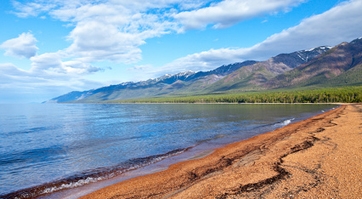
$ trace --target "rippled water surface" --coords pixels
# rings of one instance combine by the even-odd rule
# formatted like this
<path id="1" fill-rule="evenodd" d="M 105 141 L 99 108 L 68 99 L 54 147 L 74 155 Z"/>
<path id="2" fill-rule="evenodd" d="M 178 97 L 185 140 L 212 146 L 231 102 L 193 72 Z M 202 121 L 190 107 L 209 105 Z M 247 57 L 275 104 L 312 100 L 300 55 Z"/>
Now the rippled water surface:
<path id="1" fill-rule="evenodd" d="M 265 105 L 207 104 L 200 105 L 192 104 L 28 104 L 24 105 L 0 105 L 0 198 L 16 194 L 25 197 L 34 197 L 45 193 L 79 186 L 115 176 L 127 171 L 141 167 L 181 153 L 200 144 L 221 145 L 250 137 L 311 116 L 334 107 L 330 105 Z"/>

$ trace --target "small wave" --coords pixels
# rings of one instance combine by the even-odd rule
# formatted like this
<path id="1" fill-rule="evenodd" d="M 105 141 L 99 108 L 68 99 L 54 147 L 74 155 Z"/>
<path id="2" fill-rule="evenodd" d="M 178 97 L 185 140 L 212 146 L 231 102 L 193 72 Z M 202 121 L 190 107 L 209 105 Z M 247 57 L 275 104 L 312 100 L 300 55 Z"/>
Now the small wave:
<path id="1" fill-rule="evenodd" d="M 85 171 L 82 173 L 63 179 L 33 187 L 24 189 L 11 193 L 4 195 L 0 195 L 0 199 L 16 198 L 21 199 L 34 198 L 62 190 L 74 188 L 112 178 L 114 177 L 130 171 L 156 163 L 165 159 L 172 156 L 178 155 L 192 148 L 192 147 L 186 148 L 173 150 L 164 154 L 155 155 L 147 157 L 141 158 L 132 159 L 122 163 L 113 167 L 102 168 L 98 168 L 93 170 Z"/>
<path id="2" fill-rule="evenodd" d="M 281 122 L 275 123 L 274 126 L 278 127 L 282 127 L 288 125 L 289 124 L 294 120 L 296 119 L 294 118 L 290 119 L 288 119 Z"/>

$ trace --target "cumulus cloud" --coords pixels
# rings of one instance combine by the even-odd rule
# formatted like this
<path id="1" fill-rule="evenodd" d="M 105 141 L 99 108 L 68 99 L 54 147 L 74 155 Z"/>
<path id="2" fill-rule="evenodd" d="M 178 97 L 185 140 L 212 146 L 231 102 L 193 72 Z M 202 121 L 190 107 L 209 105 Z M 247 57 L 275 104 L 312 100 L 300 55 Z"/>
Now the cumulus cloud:
<path id="1" fill-rule="evenodd" d="M 141 50 L 137 47 L 145 42 L 136 34 L 126 33 L 118 31 L 117 26 L 110 24 L 101 23 L 96 21 L 90 21 L 86 23 L 82 23 L 78 24 L 76 28 L 69 34 L 69 39 L 73 41 L 72 45 L 67 49 L 68 53 L 76 56 L 81 58 L 86 62 L 105 60 L 116 61 L 114 62 L 122 61 L 126 63 L 139 61 L 141 58 Z"/>
<path id="2" fill-rule="evenodd" d="M 342 3 L 331 9 L 321 14 L 310 17 L 302 21 L 299 25 L 289 28 L 271 36 L 262 42 L 255 45 L 249 48 L 233 48 L 213 49 L 206 51 L 185 56 L 174 61 L 164 66 L 163 70 L 172 70 L 176 69 L 191 70 L 210 70 L 221 65 L 236 62 L 240 62 L 246 60 L 263 60 L 281 53 L 291 52 L 301 50 L 309 49 L 315 47 L 327 45 L 332 46 L 336 45 L 343 41 L 349 41 L 362 36 L 362 31 L 360 27 L 362 23 L 362 17 L 360 9 L 362 6 L 362 0 L 354 0 Z"/>
<path id="3" fill-rule="evenodd" d="M 168 1 L 160 0 L 150 1 L 90 1 L 86 0 L 80 1 L 50 1 L 40 0 L 24 4 L 18 3 L 14 4 L 18 10 L 18 15 L 25 16 L 30 16 L 46 14 L 54 18 L 68 23 L 74 28 L 67 37 L 72 43 L 67 50 L 72 55 L 89 62 L 106 60 L 125 63 L 136 62 L 141 59 L 141 51 L 139 47 L 144 44 L 146 39 L 159 36 L 173 32 L 179 27 L 168 19 L 169 15 L 167 10 L 172 8 L 172 4 L 180 2 L 180 0 L 174 0 Z M 166 8 L 161 13 L 158 9 Z M 43 5 L 45 7 L 40 9 Z"/>
<path id="4" fill-rule="evenodd" d="M 58 53 L 45 53 L 31 58 L 32 64 L 31 63 L 32 68 L 30 69 L 34 72 L 43 71 L 53 70 L 54 72 L 63 73 L 63 71 L 61 65 L 61 59 Z"/>
<path id="5" fill-rule="evenodd" d="M 32 34 L 28 32 L 29 33 L 24 33 L 20 34 L 17 38 L 10 39 L 4 42 L 0 45 L 0 49 L 1 48 L 5 50 L 5 55 L 7 56 L 11 56 L 23 58 L 30 58 L 36 55 L 36 53 L 38 49 L 36 45 L 37 40 L 36 39 Z"/>
<path id="6" fill-rule="evenodd" d="M 215 3 L 210 6 L 195 10 L 182 12 L 175 14 L 174 17 L 180 21 L 184 25 L 186 29 L 196 29 L 205 28 L 207 25 L 212 24 L 214 28 L 222 28 L 230 26 L 236 23 L 249 18 L 260 15 L 272 13 L 282 10 L 283 12 L 291 8 L 289 7 L 295 6 L 305 1 L 306 0 L 267 0 L 269 1 L 261 0 L 246 0 L 242 1 L 238 0 L 225 0 L 218 3 Z"/>
<path id="7" fill-rule="evenodd" d="M 13 5 L 18 9 L 17 15 L 23 17 L 41 15 L 47 15 L 53 18 L 66 22 L 73 29 L 67 37 L 71 44 L 67 49 L 64 49 L 70 57 L 89 63 L 96 61 L 108 61 L 126 63 L 136 63 L 142 59 L 142 53 L 140 46 L 144 44 L 146 39 L 157 37 L 174 32 L 179 32 L 180 27 L 170 15 L 175 11 L 174 5 L 178 5 L 178 9 L 191 9 L 203 5 L 202 0 L 198 0 L 194 1 L 190 0 L 167 0 L 169 1 L 162 0 L 144 1 L 140 0 L 130 1 L 101 1 L 79 0 L 72 1 L 68 0 L 62 1 L 58 0 L 54 1 L 37 0 L 32 2 L 22 3 L 17 2 Z"/>
<path id="8" fill-rule="evenodd" d="M 104 61 L 108 61 L 127 64 L 136 63 L 142 60 L 142 53 L 140 46 L 145 44 L 147 39 L 158 37 L 166 34 L 183 32 L 186 28 L 202 28 L 212 23 L 216 28 L 225 27 L 253 16 L 275 12 L 288 9 L 299 4 L 305 0 L 273 0 L 269 1 L 259 0 L 248 0 L 244 1 L 230 0 L 219 1 L 209 0 L 161 0 L 145 1 L 141 0 L 127 1 L 114 1 L 66 0 L 62 1 L 58 0 L 52 1 L 38 0 L 25 3 L 21 3 L 14 1 L 14 6 L 18 9 L 17 15 L 22 17 L 42 15 L 47 15 L 70 24 L 73 28 L 67 37 L 71 43 L 69 47 L 62 50 L 65 56 L 57 57 L 53 57 L 58 53 L 52 54 L 52 64 L 57 66 L 50 66 L 39 62 L 42 61 L 48 61 L 50 54 L 46 54 L 38 56 L 33 59 L 33 69 L 38 69 L 44 67 L 60 73 L 64 72 L 65 68 L 61 66 L 63 59 L 73 59 L 85 66 L 93 62 Z M 27 57 L 35 56 L 34 51 L 33 54 L 28 53 Z M 14 54 L 12 50 L 6 54 Z M 204 55 L 209 53 L 200 53 Z"/>
<path id="9" fill-rule="evenodd" d="M 158 37 L 166 34 L 183 32 L 186 28 L 203 28 L 209 24 L 213 24 L 215 28 L 225 27 L 254 16 L 271 13 L 288 9 L 306 0 L 247 0 L 243 1 L 233 0 L 216 1 L 212 0 L 159 0 L 145 1 L 141 0 L 127 1 L 116 1 L 66 0 L 62 1 L 58 0 L 52 1 L 38 0 L 26 3 L 20 3 L 15 1 L 14 5 L 18 10 L 17 15 L 23 17 L 41 15 L 48 15 L 54 18 L 65 22 L 74 27 L 67 38 L 72 44 L 65 51 L 72 57 L 87 63 L 98 61 L 108 61 L 126 63 L 136 63 L 142 60 L 142 52 L 140 46 L 144 44 L 147 39 Z"/>
<path id="10" fill-rule="evenodd" d="M 77 60 L 63 61 L 61 57 L 66 55 L 66 53 L 61 51 L 54 53 L 45 53 L 31 58 L 32 62 L 30 72 L 37 74 L 47 75 L 54 76 L 74 76 L 88 74 L 105 70 L 102 68 L 96 67 L 88 63 L 81 61 Z"/>
<path id="11" fill-rule="evenodd" d="M 142 52 L 140 46 L 145 44 L 147 39 L 161 36 L 165 34 L 181 32 L 186 29 L 193 28 L 204 28 L 211 24 L 215 28 L 223 28 L 252 17 L 279 12 L 285 12 L 307 0 L 246 0 L 242 1 L 234 0 L 225 0 L 221 1 L 207 0 L 159 0 L 145 1 L 141 0 L 127 1 L 55 0 L 53 1 L 38 0 L 25 3 L 14 2 L 18 16 L 34 16 L 46 14 L 56 19 L 69 23 L 73 27 L 67 38 L 71 43 L 69 47 L 62 50 L 62 56 L 57 53 L 48 53 L 34 57 L 32 66 L 33 70 L 43 68 L 49 71 L 63 73 L 71 70 L 76 65 L 84 70 L 73 70 L 79 73 L 89 71 L 100 71 L 89 63 L 100 61 L 109 61 L 127 63 L 138 63 L 142 58 Z M 314 16 L 304 20 L 298 25 L 271 36 L 264 41 L 252 47 L 243 49 L 215 49 L 190 55 L 180 58 L 169 64 L 165 68 L 175 67 L 175 71 L 179 68 L 187 66 L 196 70 L 208 69 L 225 63 L 250 59 L 265 59 L 278 53 L 304 49 L 320 45 L 333 45 L 344 39 L 352 39 L 360 34 L 359 26 L 361 18 L 358 10 L 361 6 L 361 0 L 353 0 L 341 4 L 323 14 Z M 26 57 L 33 57 L 37 49 L 35 45 L 36 39 L 29 33 L 24 33 L 18 38 L 28 38 L 28 44 L 23 40 L 21 47 L 14 47 L 10 41 L 4 42 L 1 47 L 5 49 L 7 55 L 14 55 Z M 53 61 L 52 64 L 46 64 L 45 61 Z M 69 62 L 65 64 L 64 60 L 74 60 Z"/>

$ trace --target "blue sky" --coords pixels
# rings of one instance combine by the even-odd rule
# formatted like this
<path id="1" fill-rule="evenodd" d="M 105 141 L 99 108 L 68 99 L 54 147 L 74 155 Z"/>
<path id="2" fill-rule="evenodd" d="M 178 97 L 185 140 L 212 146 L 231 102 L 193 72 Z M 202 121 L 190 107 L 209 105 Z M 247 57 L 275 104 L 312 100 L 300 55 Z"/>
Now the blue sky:
<path id="1" fill-rule="evenodd" d="M 222 65 L 249 60 L 265 60 L 280 53 L 292 52 L 324 45 L 333 46 L 345 41 L 349 41 L 362 36 L 362 0 L 184 0 L 135 0 L 131 1 L 111 0 L 3 0 L 0 9 L 0 103 L 12 103 L 41 102 L 74 90 L 85 90 L 130 81 L 140 81 L 161 76 L 190 70 L 195 71 L 205 71 L 214 69 Z"/>

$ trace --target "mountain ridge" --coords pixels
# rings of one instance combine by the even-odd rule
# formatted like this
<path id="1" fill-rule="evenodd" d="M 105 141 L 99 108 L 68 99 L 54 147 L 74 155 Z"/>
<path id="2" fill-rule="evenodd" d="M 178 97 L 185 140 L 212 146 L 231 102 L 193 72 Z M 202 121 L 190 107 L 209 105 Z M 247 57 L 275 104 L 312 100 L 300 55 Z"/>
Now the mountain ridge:
<path id="1" fill-rule="evenodd" d="M 241 68 L 231 74 L 223 80 L 217 83 L 218 85 L 214 89 L 218 91 L 227 90 L 241 90 L 239 91 L 258 90 L 263 89 L 263 84 L 267 81 L 287 71 L 291 70 L 304 63 L 314 58 L 330 49 L 331 48 L 324 46 L 320 46 L 322 47 L 317 47 L 310 50 L 303 50 L 290 53 L 283 53 L 276 56 L 272 57 L 265 61 L 258 62 L 253 65 Z"/>
<path id="2" fill-rule="evenodd" d="M 299 67 L 292 71 L 287 72 L 279 76 L 268 83 L 268 88 L 292 87 L 301 86 L 309 86 L 314 85 L 323 84 L 336 78 L 340 78 L 339 76 L 362 63 L 362 39 L 356 39 L 348 43 L 344 42 L 332 48 L 327 52 L 323 54 L 319 57 Z M 343 84 L 334 84 L 335 86 L 340 85 L 348 85 L 348 81 Z M 357 78 L 356 82 L 352 83 L 358 83 L 361 79 Z M 352 79 L 347 80 L 349 81 L 355 81 L 356 78 Z M 362 75 L 358 69 L 356 72 Z"/>
<path id="3" fill-rule="evenodd" d="M 240 92 L 284 88 L 289 88 L 328 85 L 332 86 L 347 85 L 362 85 L 362 37 L 349 42 L 344 42 L 333 47 L 326 46 L 322 46 L 306 50 L 297 51 L 290 53 L 282 53 L 263 61 L 256 61 L 252 60 L 231 64 L 221 66 L 213 70 L 196 72 L 190 71 L 186 71 L 171 75 L 167 74 L 161 77 L 137 82 L 124 82 L 116 85 L 112 85 L 85 91 L 74 91 L 54 98 L 46 102 L 99 102 L 113 100 L 136 99 L 153 97 L 193 95 L 232 92 Z"/>

